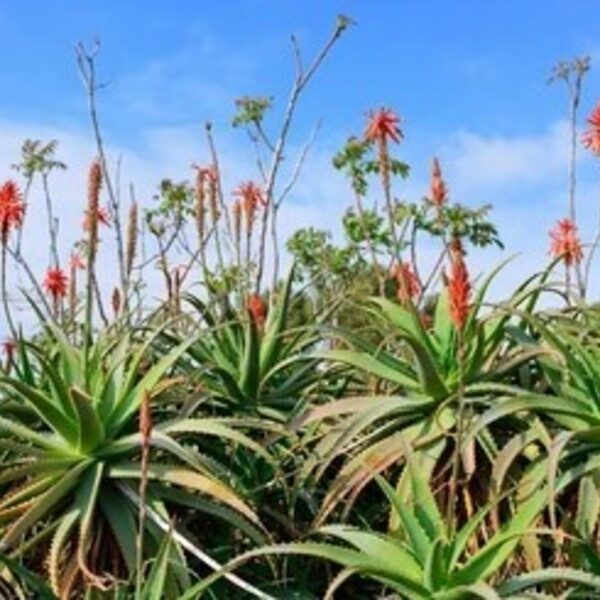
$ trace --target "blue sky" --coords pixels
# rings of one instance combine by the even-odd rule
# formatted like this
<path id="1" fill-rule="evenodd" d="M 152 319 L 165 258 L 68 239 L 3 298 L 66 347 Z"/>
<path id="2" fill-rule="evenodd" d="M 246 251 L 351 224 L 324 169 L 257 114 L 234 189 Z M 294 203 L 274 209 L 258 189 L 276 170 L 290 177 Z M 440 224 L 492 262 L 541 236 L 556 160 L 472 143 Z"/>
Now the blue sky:
<path id="1" fill-rule="evenodd" d="M 384 102 L 394 106 L 407 117 L 409 129 L 441 135 L 466 126 L 487 134 L 543 130 L 549 121 L 560 116 L 562 95 L 543 84 L 549 69 L 557 59 L 596 50 L 600 4 L 592 0 L 461 0 L 457 2 L 404 0 L 298 2 L 290 0 L 180 1 L 164 2 L 90 2 L 63 0 L 42 3 L 31 0 L 0 2 L 0 56 L 4 85 L 0 108 L 4 117 L 61 123 L 85 118 L 77 75 L 72 61 L 72 47 L 77 40 L 87 41 L 98 35 L 103 43 L 100 67 L 110 86 L 105 95 L 106 126 L 115 137 L 128 138 L 147 125 L 178 124 L 228 115 L 199 93 L 202 88 L 231 92 L 232 96 L 255 90 L 281 95 L 289 67 L 288 35 L 295 31 L 307 50 L 313 49 L 327 33 L 336 13 L 346 13 L 359 23 L 337 48 L 305 103 L 305 115 L 324 113 L 331 129 L 355 121 L 367 107 Z M 158 97 L 156 91 L 143 88 L 161 76 L 170 77 L 160 95 L 174 111 L 138 113 L 134 102 L 122 104 L 121 99 L 150 94 L 149 104 Z"/>
<path id="2" fill-rule="evenodd" d="M 303 98 L 293 145 L 299 145 L 317 120 L 323 119 L 322 128 L 306 171 L 288 207 L 288 223 L 336 228 L 337 219 L 349 201 L 344 183 L 329 167 L 330 156 L 349 134 L 362 131 L 366 109 L 384 104 L 393 107 L 403 116 L 406 140 L 398 152 L 413 165 L 413 176 L 398 193 L 414 199 L 425 193 L 431 156 L 440 155 L 454 199 L 470 203 L 493 202 L 499 227 L 510 248 L 523 253 L 520 274 L 546 261 L 547 231 L 566 210 L 565 126 L 566 96 L 563 88 L 545 84 L 554 62 L 588 52 L 594 63 L 600 63 L 600 3 L 596 0 L 396 0 L 297 1 L 288 0 L 84 2 L 80 0 L 0 2 L 0 70 L 3 80 L 0 102 L 0 171 L 7 171 L 24 136 L 57 137 L 71 170 L 56 182 L 67 230 L 80 219 L 79 199 L 85 182 L 85 167 L 93 155 L 84 99 L 72 49 L 77 40 L 88 42 L 98 35 L 103 45 L 98 64 L 101 79 L 109 84 L 99 97 L 103 126 L 113 159 L 124 154 L 124 173 L 147 198 L 160 176 L 187 177 L 190 163 L 205 156 L 201 124 L 208 119 L 214 121 L 230 181 L 252 175 L 251 151 L 243 135 L 228 128 L 235 98 L 247 93 L 273 95 L 276 109 L 283 104 L 293 67 L 288 34 L 295 33 L 308 57 L 328 34 L 338 12 L 351 16 L 358 23 L 342 39 Z M 582 157 L 581 197 L 584 234 L 591 239 L 598 212 L 597 166 L 591 158 Z M 585 115 L 600 97 L 600 68 L 598 64 L 587 80 L 582 109 Z M 476 257 L 482 270 L 497 262 L 499 255 L 493 253 Z"/>

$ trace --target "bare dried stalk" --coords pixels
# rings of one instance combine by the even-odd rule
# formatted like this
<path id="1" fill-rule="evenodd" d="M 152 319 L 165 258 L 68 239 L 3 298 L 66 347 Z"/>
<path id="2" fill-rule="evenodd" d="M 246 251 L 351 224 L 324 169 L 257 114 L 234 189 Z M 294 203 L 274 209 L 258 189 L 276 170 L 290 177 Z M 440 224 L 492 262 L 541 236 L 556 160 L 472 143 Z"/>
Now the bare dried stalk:
<path id="1" fill-rule="evenodd" d="M 97 39 L 89 52 L 82 43 L 76 45 L 75 50 L 78 67 L 84 86 L 88 102 L 88 108 L 100 163 L 108 197 L 110 211 L 113 222 L 115 234 L 121 288 L 125 292 L 127 285 L 124 242 L 120 214 L 121 209 L 119 196 L 115 192 L 111 177 L 108 168 L 105 149 L 99 121 L 96 99 L 96 93 L 104 86 L 96 82 L 96 57 L 100 49 L 100 44 Z"/>
<path id="2" fill-rule="evenodd" d="M 297 181 L 304 165 L 310 149 L 313 144 L 321 125 L 319 121 L 313 129 L 309 138 L 299 155 L 289 180 L 288 181 L 278 199 L 273 203 L 273 212 L 271 222 L 271 234 L 273 250 L 273 266 L 272 289 L 275 290 L 279 278 L 280 260 L 277 219 L 281 205 L 293 188 Z"/>
<path id="3" fill-rule="evenodd" d="M 47 224 L 50 243 L 50 262 L 54 268 L 59 268 L 58 238 L 59 226 L 59 220 L 54 215 L 52 198 L 49 189 L 47 171 L 42 174 L 42 181 L 46 206 L 47 217 L 48 225 Z"/>
<path id="4" fill-rule="evenodd" d="M 260 293 L 264 271 L 266 247 L 266 238 L 269 220 L 274 209 L 274 190 L 281 163 L 284 157 L 284 153 L 290 129 L 300 95 L 336 42 L 351 22 L 347 17 L 339 16 L 332 33 L 307 70 L 304 69 L 295 40 L 291 38 L 296 50 L 295 54 L 297 63 L 297 73 L 291 88 L 286 109 L 278 138 L 273 149 L 270 167 L 266 178 L 265 195 L 266 204 L 261 224 L 259 239 L 258 261 L 255 288 L 256 294 Z"/>

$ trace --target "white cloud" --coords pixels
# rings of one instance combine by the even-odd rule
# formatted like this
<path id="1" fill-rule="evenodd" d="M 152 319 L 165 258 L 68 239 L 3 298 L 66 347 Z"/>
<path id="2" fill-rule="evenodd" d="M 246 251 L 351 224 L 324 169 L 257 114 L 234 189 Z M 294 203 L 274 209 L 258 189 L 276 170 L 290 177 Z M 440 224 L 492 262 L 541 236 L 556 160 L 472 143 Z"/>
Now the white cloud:
<path id="1" fill-rule="evenodd" d="M 537 184 L 549 178 L 554 180 L 558 175 L 562 176 L 566 169 L 569 147 L 569 131 L 567 123 L 561 121 L 553 124 L 547 131 L 539 135 L 505 136 L 484 136 L 467 131 L 458 132 L 448 147 L 443 149 L 443 154 L 449 157 L 450 172 L 464 189 L 521 184 Z"/>

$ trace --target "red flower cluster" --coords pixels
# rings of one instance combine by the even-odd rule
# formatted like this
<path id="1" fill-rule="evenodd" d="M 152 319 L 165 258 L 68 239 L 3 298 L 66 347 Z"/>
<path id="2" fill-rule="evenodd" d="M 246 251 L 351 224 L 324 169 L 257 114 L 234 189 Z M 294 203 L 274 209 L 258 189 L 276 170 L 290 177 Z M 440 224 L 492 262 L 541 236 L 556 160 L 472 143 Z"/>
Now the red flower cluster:
<path id="1" fill-rule="evenodd" d="M 43 284 L 44 288 L 53 299 L 55 301 L 65 297 L 67 293 L 68 279 L 63 270 L 59 268 L 50 268 L 47 272 Z"/>
<path id="2" fill-rule="evenodd" d="M 247 304 L 247 309 L 250 314 L 252 320 L 258 328 L 262 328 L 265 322 L 267 314 L 267 307 L 261 296 L 257 294 L 253 294 L 248 297 Z"/>
<path id="3" fill-rule="evenodd" d="M 366 141 L 377 142 L 386 142 L 390 139 L 397 143 L 404 137 L 399 127 L 401 119 L 394 111 L 382 107 L 376 111 L 370 111 L 365 134 Z"/>
<path id="4" fill-rule="evenodd" d="M 25 208 L 22 199 L 21 193 L 17 185 L 14 181 L 10 180 L 4 183 L 0 188 L 0 235 L 4 244 L 11 229 L 20 227 L 23 221 Z"/>
<path id="5" fill-rule="evenodd" d="M 253 222 L 256 212 L 260 206 L 266 206 L 266 199 L 263 191 L 258 185 L 251 181 L 241 183 L 232 194 L 239 199 L 237 203 L 239 205 L 237 209 L 245 214 L 247 225 Z"/>
<path id="6" fill-rule="evenodd" d="M 421 293 L 421 284 L 418 278 L 414 272 L 410 264 L 406 262 L 401 262 L 391 268 L 390 276 L 396 280 L 398 286 L 397 291 L 397 295 L 398 299 L 401 303 L 405 304 L 414 299 Z"/>
<path id="7" fill-rule="evenodd" d="M 432 165 L 432 169 L 430 189 L 431 199 L 434 204 L 439 208 L 440 208 L 446 203 L 448 195 L 448 189 L 442 177 L 441 168 L 438 159 L 434 157 Z"/>
<path id="8" fill-rule="evenodd" d="M 457 330 L 462 331 L 468 318 L 470 310 L 471 286 L 468 271 L 464 259 L 464 251 L 461 243 L 459 239 L 454 239 L 451 243 L 450 247 L 451 271 L 448 280 L 448 288 L 450 315 L 453 322 Z"/>
<path id="9" fill-rule="evenodd" d="M 592 151 L 596 155 L 600 156 L 600 103 L 599 103 L 588 118 L 587 120 L 589 127 L 584 133 L 582 137 L 582 141 L 585 147 Z"/>
<path id="10" fill-rule="evenodd" d="M 110 227 L 110 215 L 108 209 L 105 207 L 99 206 L 97 212 L 97 221 L 98 223 L 107 227 Z M 90 218 L 87 210 L 84 217 L 83 226 L 84 231 L 88 232 L 90 228 Z"/>
<path id="11" fill-rule="evenodd" d="M 582 245 L 577 232 L 577 228 L 574 222 L 570 218 L 566 218 L 558 221 L 555 227 L 550 231 L 551 243 L 550 254 L 557 258 L 562 257 L 566 265 L 578 264 L 582 260 L 583 256 Z"/>

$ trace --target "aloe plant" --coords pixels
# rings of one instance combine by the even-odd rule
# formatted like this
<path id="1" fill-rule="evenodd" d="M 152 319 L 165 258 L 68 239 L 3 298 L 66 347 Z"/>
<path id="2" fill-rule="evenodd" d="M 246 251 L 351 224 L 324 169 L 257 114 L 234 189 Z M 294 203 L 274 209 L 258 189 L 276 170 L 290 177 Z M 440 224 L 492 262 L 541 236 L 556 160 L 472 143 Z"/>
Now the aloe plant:
<path id="1" fill-rule="evenodd" d="M 494 403 L 475 424 L 470 435 L 496 422 L 525 424 L 527 415 L 534 419 L 530 428 L 513 438 L 511 451 L 503 453 L 502 460 L 513 462 L 533 447 L 537 447 L 534 465 L 540 481 L 546 479 L 553 485 L 561 468 L 574 468 L 592 458 L 600 456 L 600 344 L 597 333 L 600 319 L 594 309 L 584 311 L 576 310 L 566 315 L 551 313 L 525 316 L 531 332 L 520 337 L 522 345 L 540 348 L 539 366 L 545 387 L 539 390 L 522 390 L 518 393 L 498 395 Z M 597 545 L 595 533 L 600 519 L 600 472 L 593 472 L 581 477 L 574 512 L 565 510 L 563 525 L 579 539 L 573 546 L 575 554 L 590 567 L 589 561 L 579 550 L 586 544 Z M 502 473 L 508 472 L 509 464 L 502 466 Z M 556 509 L 551 514 L 556 520 Z"/>
<path id="2" fill-rule="evenodd" d="M 243 433 L 220 419 L 164 418 L 153 427 L 150 442 L 154 453 L 145 474 L 138 463 L 141 442 L 136 419 L 143 396 L 148 393 L 159 411 L 164 394 L 178 382 L 168 374 L 193 341 L 177 346 L 161 358 L 153 358 L 151 348 L 157 333 L 138 343 L 129 333 L 117 337 L 106 331 L 85 351 L 68 341 L 60 329 L 48 324 L 51 341 L 47 347 L 20 342 L 19 367 L 14 377 L 0 377 L 0 392 L 5 399 L 0 410 L 0 446 L 7 452 L 0 478 L 0 550 L 14 557 L 45 551 L 51 586 L 56 593 L 66 594 L 79 577 L 101 585 L 103 578 L 93 572 L 112 562 L 125 575 L 135 569 L 136 509 L 126 492 L 135 492 L 141 477 L 149 478 L 147 502 L 155 511 L 168 517 L 175 506 L 191 507 L 226 520 L 260 540 L 264 539 L 256 514 L 229 484 L 214 473 L 227 473 L 227 468 L 184 441 L 208 438 L 240 445 L 270 460 L 266 452 Z M 183 550 L 175 544 L 170 552 L 169 584 L 179 589 L 189 585 Z M 164 535 L 151 520 L 146 522 L 144 554 L 152 557 Z"/>
<path id="3" fill-rule="evenodd" d="M 531 534 L 534 521 L 547 505 L 548 489 L 537 489 L 518 510 L 506 519 L 502 528 L 491 536 L 481 536 L 482 525 L 498 498 L 483 507 L 456 531 L 446 523 L 418 459 L 405 440 L 407 478 L 412 488 L 412 503 L 406 504 L 403 497 L 381 477 L 378 481 L 398 519 L 398 529 L 385 533 L 343 525 L 330 525 L 319 528 L 314 534 L 333 541 L 291 543 L 253 550 L 233 561 L 222 570 L 193 587 L 182 596 L 182 600 L 190 600 L 211 586 L 218 578 L 252 558 L 268 555 L 305 555 L 336 563 L 344 569 L 331 580 L 323 598 L 331 598 L 350 577 L 359 576 L 379 582 L 384 590 L 394 591 L 404 598 L 448 600 L 473 598 L 492 599 L 522 597 L 515 594 L 529 590 L 536 591 L 552 583 L 571 584 L 571 591 L 583 590 L 587 593 L 598 593 L 600 589 L 600 575 L 571 568 L 556 568 L 516 575 L 512 572 L 503 577 L 503 568 L 525 534 Z M 571 470 L 564 473 L 557 482 L 557 491 L 561 491 L 578 478 L 580 472 Z M 584 465 L 584 472 L 592 471 L 600 463 L 597 459 Z"/>
<path id="4" fill-rule="evenodd" d="M 357 393 L 352 397 L 313 408 L 304 417 L 305 425 L 334 420 L 335 425 L 325 432 L 316 445 L 313 460 L 304 468 L 303 477 L 315 476 L 319 480 L 338 456 L 347 457 L 324 499 L 320 515 L 321 521 L 344 498 L 350 507 L 358 495 L 376 474 L 403 460 L 404 438 L 408 437 L 431 457 L 426 467 L 430 473 L 446 450 L 457 418 L 459 384 L 462 378 L 467 396 L 469 413 L 484 411 L 486 398 L 495 394 L 494 382 L 503 383 L 507 375 L 537 356 L 541 350 L 520 345 L 509 337 L 507 330 L 511 318 L 509 309 L 485 312 L 484 297 L 498 269 L 481 284 L 462 335 L 463 365 L 459 362 L 458 337 L 450 318 L 446 291 L 439 294 L 432 326 L 427 326 L 412 305 L 403 306 L 386 299 L 373 299 L 370 304 L 371 314 L 381 322 L 388 339 L 388 348 L 375 348 L 361 338 L 340 333 L 354 348 L 317 352 L 318 357 L 345 364 L 375 380 L 385 393 L 374 395 Z M 525 305 L 529 312 L 540 294 L 533 278 L 524 283 L 506 303 L 506 307 Z M 474 441 L 478 443 L 486 454 L 494 456 L 496 449 L 493 437 L 481 429 L 478 438 L 462 448 L 465 466 L 473 470 L 475 457 Z"/>
<path id="5" fill-rule="evenodd" d="M 199 400 L 206 403 L 218 414 L 263 417 L 276 422 L 285 423 L 306 406 L 307 394 L 323 383 L 328 383 L 324 375 L 317 367 L 319 360 L 308 352 L 321 340 L 316 326 L 289 327 L 289 312 L 294 299 L 292 295 L 293 269 L 278 294 L 273 295 L 264 327 L 257 324 L 245 310 L 236 311 L 227 300 L 222 300 L 220 308 L 191 295 L 186 296 L 188 303 L 195 309 L 202 332 L 187 349 L 187 374 L 199 382 L 200 389 Z"/>

